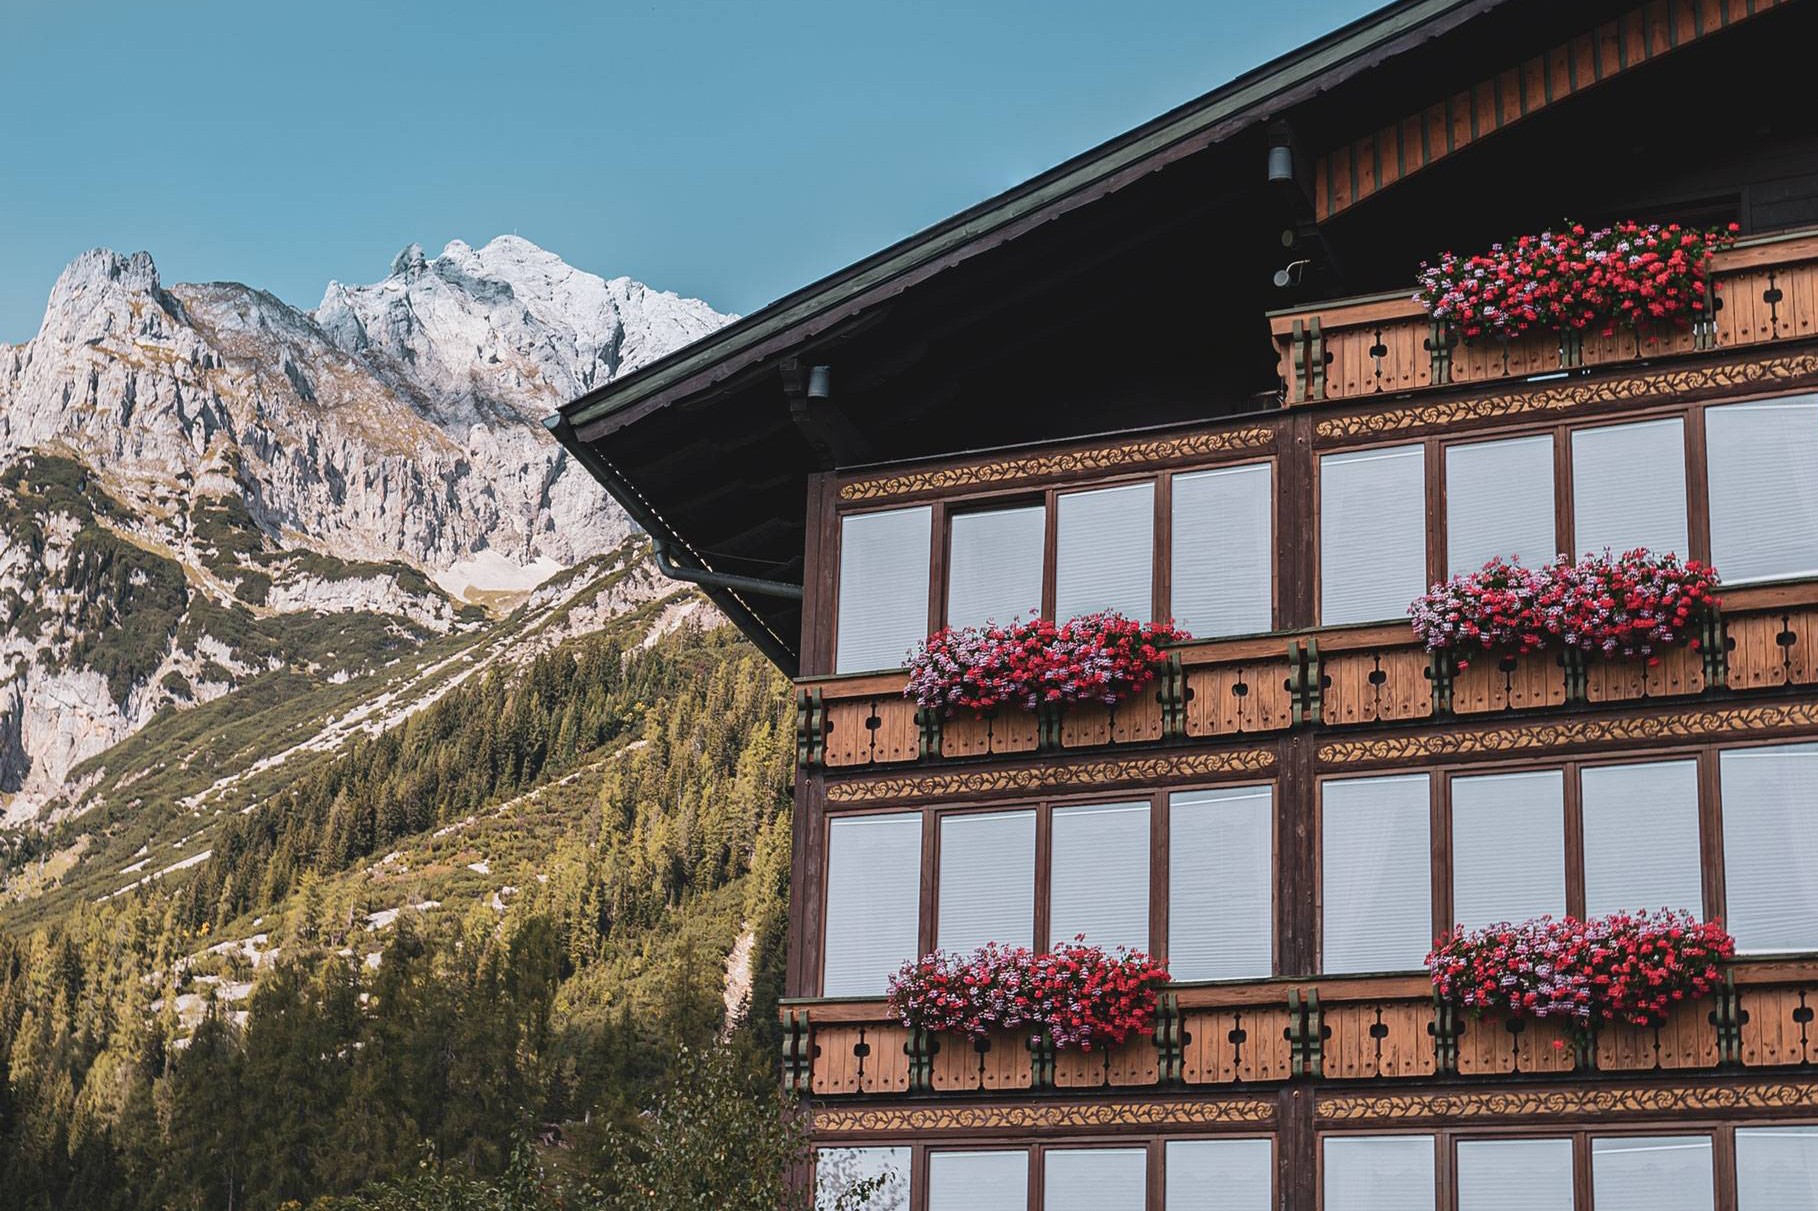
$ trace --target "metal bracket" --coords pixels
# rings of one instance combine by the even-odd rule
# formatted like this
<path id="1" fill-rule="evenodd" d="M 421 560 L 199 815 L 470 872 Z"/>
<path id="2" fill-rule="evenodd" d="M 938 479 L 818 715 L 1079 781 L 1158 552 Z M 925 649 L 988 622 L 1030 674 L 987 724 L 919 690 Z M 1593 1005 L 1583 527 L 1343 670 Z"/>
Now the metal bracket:
<path id="1" fill-rule="evenodd" d="M 909 1060 L 909 1093 L 932 1093 L 933 1058 L 939 1046 L 938 1042 L 929 1031 L 918 1027 L 912 1029 L 903 1047 Z"/>
<path id="2" fill-rule="evenodd" d="M 1425 343 L 1430 357 L 1430 381 L 1433 386 L 1452 383 L 1453 348 L 1457 342 L 1457 335 L 1448 322 L 1433 319 L 1429 325 L 1429 335 Z"/>
<path id="3" fill-rule="evenodd" d="M 1025 1042 L 1031 1056 L 1031 1088 L 1035 1090 L 1048 1090 L 1054 1088 L 1056 1065 L 1056 1052 L 1052 1039 L 1046 1032 L 1030 1032 Z"/>
<path id="4" fill-rule="evenodd" d="M 1176 994 L 1166 993 L 1159 998 L 1153 1040 L 1157 1051 L 1159 1080 L 1163 1086 L 1177 1086 L 1182 1082 L 1184 1073 L 1184 1049 L 1186 1042 L 1183 1019 Z"/>
<path id="5" fill-rule="evenodd" d="M 1317 638 L 1304 641 L 1290 640 L 1287 644 L 1287 653 L 1290 669 L 1288 681 L 1292 725 L 1321 723 L 1323 689 L 1320 659 Z"/>
<path id="6" fill-rule="evenodd" d="M 1707 688 L 1721 688 L 1727 686 L 1729 637 L 1725 620 L 1720 611 L 1714 610 L 1709 612 L 1700 627 L 1699 640 L 1703 662 L 1703 670 Z"/>
<path id="7" fill-rule="evenodd" d="M 1458 1048 L 1458 1025 L 1456 1008 L 1435 990 L 1434 997 L 1434 1018 L 1427 1028 L 1434 1043 L 1437 1072 L 1441 1074 L 1455 1074 L 1457 1070 Z"/>
<path id="8" fill-rule="evenodd" d="M 919 707 L 915 713 L 919 731 L 919 757 L 923 759 L 941 756 L 943 715 L 935 708 Z"/>
<path id="9" fill-rule="evenodd" d="M 1718 1059 L 1720 1064 L 1737 1064 L 1741 1063 L 1742 1028 L 1747 1016 L 1742 1009 L 1741 998 L 1731 975 L 1726 974 L 1723 982 L 1716 992 L 1715 1003 L 1709 1018 L 1716 1030 Z"/>
<path id="10" fill-rule="evenodd" d="M 1163 737 L 1168 738 L 1177 738 L 1186 736 L 1187 698 L 1186 677 L 1180 656 L 1176 653 L 1168 655 L 1159 675 L 1159 699 L 1161 707 Z"/>
<path id="11" fill-rule="evenodd" d="M 1456 654 L 1446 650 L 1430 651 L 1428 665 L 1424 673 L 1431 683 L 1435 715 L 1449 715 L 1453 708 L 1453 689 L 1457 674 Z"/>
<path id="12" fill-rule="evenodd" d="M 783 1067 L 782 1078 L 785 1091 L 791 1094 L 805 1095 L 811 1091 L 814 1052 L 808 1012 L 803 1010 L 787 1010 L 783 1020 Z"/>
<path id="13" fill-rule="evenodd" d="M 1317 987 L 1304 990 L 1294 988 L 1289 991 L 1290 1024 L 1288 1028 L 1288 1039 L 1290 1043 L 1291 1073 L 1294 1077 L 1323 1077 L 1323 1043 L 1325 1032 Z"/>
<path id="14" fill-rule="evenodd" d="M 824 759 L 826 713 L 822 690 L 818 689 L 798 691 L 796 699 L 796 754 L 798 767 L 806 768 L 821 764 Z"/>

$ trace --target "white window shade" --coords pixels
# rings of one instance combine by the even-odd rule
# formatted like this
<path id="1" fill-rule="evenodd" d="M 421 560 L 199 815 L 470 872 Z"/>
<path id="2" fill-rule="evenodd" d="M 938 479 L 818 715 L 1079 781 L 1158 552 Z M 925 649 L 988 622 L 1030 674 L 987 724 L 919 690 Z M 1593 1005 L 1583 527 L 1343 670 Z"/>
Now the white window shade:
<path id="1" fill-rule="evenodd" d="M 1557 770 L 1455 778 L 1450 783 L 1451 802 L 1454 923 L 1470 930 L 1502 922 L 1516 923 L 1543 915 L 1562 916 L 1566 908 L 1563 774 Z"/>
<path id="2" fill-rule="evenodd" d="M 1154 561 L 1154 485 L 1147 482 L 1120 487 L 1064 494 L 1057 499 L 1056 617 L 1059 621 L 1104 610 L 1115 610 L 1137 621 L 1152 621 Z"/>
<path id="3" fill-rule="evenodd" d="M 895 1211 L 908 1211 L 910 1204 L 911 1149 L 907 1147 L 818 1148 L 815 1159 L 816 1194 L 815 1211 Z M 861 1201 L 856 1192 L 861 1183 L 878 1182 Z"/>
<path id="4" fill-rule="evenodd" d="M 1737 404 L 1707 409 L 1705 415 L 1712 560 L 1726 582 L 1818 575 L 1818 395 L 1791 399 Z"/>
<path id="5" fill-rule="evenodd" d="M 1813 798 L 1818 782 L 1818 743 L 1724 751 L 1720 756 L 1726 908 L 1724 922 L 1744 953 L 1818 950 L 1818 809 Z"/>
<path id="6" fill-rule="evenodd" d="M 1322 623 L 1332 625 L 1405 618 L 1409 603 L 1427 589 L 1424 449 L 1415 445 L 1323 456 L 1320 466 L 1320 586 Z"/>
<path id="7" fill-rule="evenodd" d="M 991 621 L 1009 624 L 1014 618 L 1035 618 L 1041 611 L 1046 515 L 1043 506 L 956 514 L 951 519 L 948 564 L 947 624 L 955 627 L 976 626 Z"/>
<path id="8" fill-rule="evenodd" d="M 1270 1139 L 1224 1139 L 1220 1140 L 1172 1140 L 1165 1145 L 1165 1211 L 1273 1211 L 1273 1151 Z"/>
<path id="9" fill-rule="evenodd" d="M 1736 1133 L 1737 1211 L 1818 1211 L 1818 1125 L 1739 1128 Z"/>
<path id="10" fill-rule="evenodd" d="M 921 870 L 921 818 L 919 812 L 888 815 L 838 818 L 828 824 L 828 861 L 823 971 L 824 996 L 883 996 L 889 976 L 918 955 Z"/>
<path id="11" fill-rule="evenodd" d="M 1032 811 L 952 815 L 941 819 L 937 948 L 963 954 L 991 941 L 1010 946 L 1034 946 L 1035 816 Z"/>
<path id="12" fill-rule="evenodd" d="M 1684 433 L 1681 419 L 1669 419 L 1573 431 L 1572 435 L 1575 554 L 1600 553 L 1607 548 L 1617 555 L 1639 547 L 1658 554 L 1688 555 Z"/>
<path id="13" fill-rule="evenodd" d="M 1169 823 L 1168 965 L 1173 979 L 1181 981 L 1259 978 L 1272 972 L 1273 796 L 1269 786 L 1183 792 L 1171 797 Z"/>
<path id="14" fill-rule="evenodd" d="M 840 673 L 903 667 L 910 649 L 929 634 L 928 608 L 931 541 L 931 509 L 923 507 L 847 516 L 842 520 L 835 670 Z"/>
<path id="15" fill-rule="evenodd" d="M 1271 630 L 1273 615 L 1273 499 L 1270 464 L 1259 463 L 1175 476 L 1172 483 L 1172 534 L 1171 621 L 1197 637 L 1226 636 Z"/>
<path id="16" fill-rule="evenodd" d="M 1322 971 L 1332 974 L 1420 969 L 1432 943 L 1429 777 L 1422 774 L 1326 781 L 1322 787 Z"/>
<path id="17" fill-rule="evenodd" d="M 1029 1153 L 1021 1150 L 958 1152 L 936 1151 L 928 1156 L 927 1211 L 1027 1211 L 1028 1199 Z"/>
<path id="18" fill-rule="evenodd" d="M 1701 916 L 1703 910 L 1697 762 L 1686 760 L 1584 768 L 1581 782 L 1586 914 L 1594 917 L 1620 911 L 1682 909 Z"/>
<path id="19" fill-rule="evenodd" d="M 1323 1141 L 1323 1211 L 1430 1211 L 1435 1206 L 1436 1192 L 1435 1140 L 1431 1135 L 1409 1135 L 1405 1136 L 1329 1137 Z"/>
<path id="20" fill-rule="evenodd" d="M 1505 1140 L 1461 1140 L 1457 1146 L 1457 1211 L 1574 1211 L 1573 1145 L 1571 1139 L 1513 1139 Z"/>
<path id="21" fill-rule="evenodd" d="M 1446 450 L 1447 561 L 1450 575 L 1478 570 L 1492 558 L 1518 558 L 1527 567 L 1538 567 L 1556 556 L 1553 437 L 1544 435 L 1490 442 L 1450 445 Z"/>
<path id="22" fill-rule="evenodd" d="M 1142 950 L 1148 949 L 1150 832 L 1149 807 L 1145 802 L 1060 808 L 1052 811 L 1050 945 L 1064 944 L 1083 934 L 1086 942 L 1109 949 L 1121 946 Z"/>
<path id="23" fill-rule="evenodd" d="M 1146 1211 L 1147 1152 L 1141 1148 L 1056 1148 L 1044 1153 L 1044 1211 Z"/>
<path id="24" fill-rule="evenodd" d="M 1592 1139 L 1593 1200 L 1597 1211 L 1713 1211 L 1715 1199 L 1711 1140 L 1706 1136 L 1610 1137 Z"/>

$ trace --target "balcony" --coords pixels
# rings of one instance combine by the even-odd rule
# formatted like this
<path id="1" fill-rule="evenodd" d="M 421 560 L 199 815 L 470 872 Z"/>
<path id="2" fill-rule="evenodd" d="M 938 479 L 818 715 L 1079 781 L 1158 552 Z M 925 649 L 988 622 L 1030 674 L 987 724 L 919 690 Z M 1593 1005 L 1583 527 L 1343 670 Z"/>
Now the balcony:
<path id="1" fill-rule="evenodd" d="M 1633 332 L 1563 338 L 1554 334 L 1529 334 L 1513 341 L 1481 340 L 1462 344 L 1445 325 L 1433 322 L 1408 291 L 1325 303 L 1272 313 L 1270 319 L 1287 406 L 1394 396 L 1436 389 L 1512 381 L 1593 367 L 1658 360 L 1678 360 L 1818 336 L 1818 233 L 1798 232 L 1748 240 L 1713 256 L 1714 293 L 1705 318 L 1686 330 L 1639 337 Z"/>
<path id="2" fill-rule="evenodd" d="M 1556 1023 L 1469 1017 L 1436 1005 L 1425 976 L 1270 981 L 1241 985 L 1181 985 L 1165 995 L 1155 1034 L 1104 1053 L 1055 1052 L 1006 1033 L 975 1043 L 963 1037 L 920 1035 L 885 1017 L 882 1001 L 785 1001 L 785 1080 L 791 1091 L 826 1098 L 866 1095 L 930 1096 L 1019 1092 L 1277 1084 L 1301 1080 L 1346 1081 L 1429 1080 L 1765 1069 L 1818 1069 L 1818 960 L 1737 962 L 1718 995 L 1680 1005 L 1667 1025 L 1654 1029 L 1605 1028 L 1581 1048 Z"/>

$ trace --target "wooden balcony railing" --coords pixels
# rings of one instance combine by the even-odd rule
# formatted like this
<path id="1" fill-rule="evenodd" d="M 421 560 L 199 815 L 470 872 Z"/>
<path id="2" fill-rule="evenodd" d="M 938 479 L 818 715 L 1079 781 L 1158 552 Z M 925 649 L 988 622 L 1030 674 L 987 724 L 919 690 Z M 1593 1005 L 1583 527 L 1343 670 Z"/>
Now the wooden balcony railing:
<path id="1" fill-rule="evenodd" d="M 1006 1031 L 977 1043 L 961 1036 L 929 1036 L 885 1018 L 882 1001 L 785 1003 L 785 1081 L 793 1091 L 818 1097 L 1003 1093 L 1048 1090 L 1209 1086 L 1315 1080 L 1479 1079 L 1522 1074 L 1591 1075 L 1677 1070 L 1818 1068 L 1818 962 L 1742 961 L 1717 995 L 1682 1004 L 1660 1028 L 1605 1027 L 1581 1048 L 1558 1023 L 1470 1017 L 1435 1004 L 1425 976 L 1260 982 L 1246 985 L 1181 986 L 1165 995 L 1156 1033 L 1101 1054 L 1046 1050 Z"/>
<path id="2" fill-rule="evenodd" d="M 934 717 L 903 697 L 904 673 L 806 680 L 798 687 L 798 754 L 803 764 L 845 769 L 935 760 L 1142 745 L 1181 739 L 1215 739 L 1276 733 L 1301 725 L 1332 729 L 1394 721 L 1486 718 L 1506 713 L 1556 711 L 1575 706 L 1695 698 L 1703 695 L 1818 684 L 1818 581 L 1725 590 L 1725 611 L 1704 636 L 1701 649 L 1679 648 L 1651 667 L 1642 661 L 1575 660 L 1551 651 L 1513 659 L 1481 655 L 1461 669 L 1422 650 L 1405 623 L 1188 643 L 1173 651 L 1162 675 L 1142 698 L 1115 708 L 1075 707 L 1045 715 L 1009 710 L 991 719 Z"/>
<path id="3" fill-rule="evenodd" d="M 1688 330 L 1639 335 L 1625 330 L 1608 337 L 1592 333 L 1569 339 L 1550 333 L 1532 333 L 1511 341 L 1483 340 L 1462 343 L 1446 325 L 1434 323 L 1412 297 L 1412 291 L 1325 303 L 1273 313 L 1270 318 L 1287 405 L 1398 394 L 1439 387 L 1513 379 L 1599 365 L 1695 355 L 1818 335 L 1818 233 L 1801 232 L 1753 239 L 1713 256 L 1713 305 Z"/>

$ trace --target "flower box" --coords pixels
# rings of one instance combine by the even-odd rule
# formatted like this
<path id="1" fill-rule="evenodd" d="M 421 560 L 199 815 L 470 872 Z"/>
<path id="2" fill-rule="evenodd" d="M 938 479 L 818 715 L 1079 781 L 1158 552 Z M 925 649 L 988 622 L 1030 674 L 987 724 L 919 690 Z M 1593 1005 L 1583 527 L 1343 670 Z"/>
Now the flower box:
<path id="1" fill-rule="evenodd" d="M 904 695 L 947 718 L 967 714 L 979 716 L 1015 710 L 1027 712 L 1069 705 L 1097 705 L 1114 707 L 1138 697 L 1155 679 L 1165 646 L 1189 637 L 1167 623 L 1140 623 L 1108 611 L 1057 622 L 1043 619 L 943 630 L 928 637 L 911 656 Z"/>

